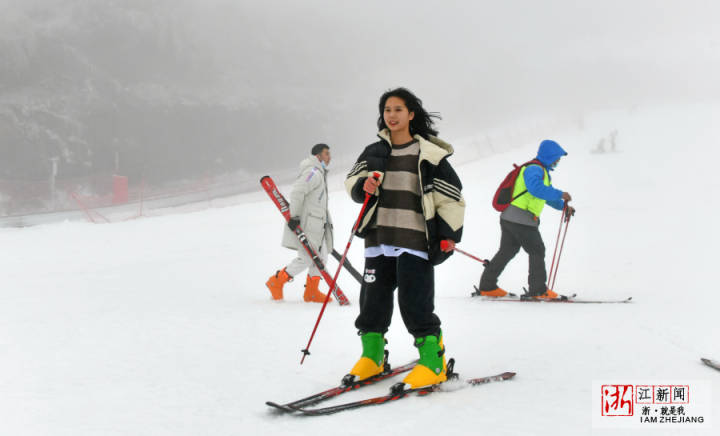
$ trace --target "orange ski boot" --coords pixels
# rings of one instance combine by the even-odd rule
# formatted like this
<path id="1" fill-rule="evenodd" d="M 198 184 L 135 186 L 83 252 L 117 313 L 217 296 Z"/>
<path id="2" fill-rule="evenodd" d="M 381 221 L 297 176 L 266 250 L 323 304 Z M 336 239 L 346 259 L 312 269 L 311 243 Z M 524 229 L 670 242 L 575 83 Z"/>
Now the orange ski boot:
<path id="1" fill-rule="evenodd" d="M 318 276 L 312 277 L 308 275 L 307 278 L 304 295 L 303 297 L 305 302 L 315 302 L 324 303 L 326 295 L 318 290 L 319 284 L 321 278 Z M 332 301 L 332 298 L 328 298 L 328 302 Z"/>
<path id="2" fill-rule="evenodd" d="M 266 285 L 271 293 L 273 300 L 283 300 L 283 287 L 286 282 L 292 281 L 292 277 L 288 274 L 285 269 L 283 269 L 278 271 L 272 276 L 267 280 Z"/>
<path id="3" fill-rule="evenodd" d="M 497 288 L 493 290 L 483 291 L 481 289 L 480 294 L 481 296 L 492 297 L 503 297 L 508 295 L 508 292 L 500 288 Z"/>
<path id="4" fill-rule="evenodd" d="M 535 297 L 535 298 L 540 299 L 547 299 L 545 300 L 558 299 L 559 295 L 553 291 L 547 288 L 546 292 L 540 295 Z"/>

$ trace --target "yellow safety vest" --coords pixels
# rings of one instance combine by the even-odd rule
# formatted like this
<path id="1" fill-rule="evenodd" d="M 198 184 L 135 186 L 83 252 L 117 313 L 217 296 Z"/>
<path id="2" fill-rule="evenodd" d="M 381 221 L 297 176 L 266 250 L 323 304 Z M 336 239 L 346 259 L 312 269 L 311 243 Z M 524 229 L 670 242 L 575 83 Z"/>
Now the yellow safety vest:
<path id="1" fill-rule="evenodd" d="M 528 191 L 524 179 L 524 173 L 528 166 L 524 166 L 517 177 L 513 193 L 513 198 L 516 198 L 511 204 L 523 210 L 530 211 L 535 217 L 539 217 L 543 210 L 546 202 L 546 200 L 535 197 Z M 545 186 L 550 186 L 550 179 L 547 170 L 543 167 L 536 164 L 532 164 L 539 166 L 543 169 L 544 177 L 543 181 Z M 523 195 L 519 194 L 526 191 Z"/>

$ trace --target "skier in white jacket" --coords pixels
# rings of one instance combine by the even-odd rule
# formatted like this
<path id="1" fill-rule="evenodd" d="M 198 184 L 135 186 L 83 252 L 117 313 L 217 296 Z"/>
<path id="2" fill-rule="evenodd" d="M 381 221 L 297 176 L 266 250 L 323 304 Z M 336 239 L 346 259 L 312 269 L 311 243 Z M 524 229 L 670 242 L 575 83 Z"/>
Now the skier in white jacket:
<path id="1" fill-rule="evenodd" d="M 323 263 L 327 260 L 327 255 L 333 248 L 333 231 L 332 222 L 328 209 L 327 168 L 331 160 L 329 146 L 325 144 L 316 144 L 311 151 L 311 156 L 303 160 L 300 164 L 299 173 L 294 183 L 290 197 L 290 212 L 291 218 L 284 230 L 282 245 L 287 248 L 297 250 L 297 257 L 287 266 L 270 277 L 266 283 L 274 300 L 283 300 L 283 288 L 286 283 L 308 268 L 308 273 L 305 286 L 304 301 L 309 302 L 324 302 L 326 295 L 319 291 L 320 273 L 307 253 L 300 244 L 294 231 L 298 225 L 302 228 L 311 245 L 317 252 Z"/>

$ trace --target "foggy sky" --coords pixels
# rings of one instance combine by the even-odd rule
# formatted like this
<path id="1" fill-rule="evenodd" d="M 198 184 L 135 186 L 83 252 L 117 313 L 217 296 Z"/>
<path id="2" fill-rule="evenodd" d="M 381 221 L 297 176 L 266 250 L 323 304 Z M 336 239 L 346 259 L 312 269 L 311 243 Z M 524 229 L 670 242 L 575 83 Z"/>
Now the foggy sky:
<path id="1" fill-rule="evenodd" d="M 717 79 L 720 69 L 720 5 L 713 1 L 443 1 L 379 1 L 345 2 L 326 0 L 280 1 L 222 0 L 105 0 L 100 3 L 108 15 L 120 10 L 132 24 L 161 36 L 163 49 L 173 52 L 172 63 L 156 53 L 133 49 L 124 50 L 123 41 L 134 35 L 112 35 L 99 28 L 73 36 L 95 44 L 105 70 L 135 84 L 150 83 L 144 95 L 171 94 L 175 105 L 185 97 L 243 110 L 262 108 L 262 116 L 239 127 L 226 147 L 272 151 L 272 160 L 262 160 L 262 165 L 278 168 L 293 168 L 315 142 L 329 142 L 335 154 L 352 160 L 366 144 L 374 140 L 378 98 L 385 89 L 405 85 L 423 99 L 427 109 L 441 113 L 440 136 L 449 139 L 475 133 L 515 119 L 540 114 L 576 114 L 598 109 L 678 101 L 718 99 L 720 90 Z M 78 15 L 80 0 L 7 0 L 0 2 L 0 38 L 6 44 L 30 44 L 37 35 L 72 26 Z M 286 109 L 303 115 L 290 121 Z"/>
<path id="2" fill-rule="evenodd" d="M 225 55 L 218 54 L 218 62 L 247 69 L 254 82 L 250 94 L 278 97 L 288 87 L 303 87 L 314 95 L 312 106 L 333 108 L 338 104 L 356 107 L 370 130 L 375 122 L 377 98 L 384 89 L 400 85 L 408 86 L 425 100 L 430 109 L 442 111 L 445 128 L 471 131 L 530 112 L 580 110 L 680 99 L 695 99 L 718 96 L 717 76 L 720 59 L 719 3 L 715 2 L 653 1 L 586 1 L 434 2 L 429 1 L 365 2 L 304 1 L 300 2 L 268 2 L 242 2 L 242 6 L 228 7 L 235 2 L 216 2 L 217 10 L 207 9 L 204 19 L 214 29 L 213 40 Z M 223 10 L 223 22 L 215 21 L 213 14 Z M 243 56 L 245 49 L 257 54 L 252 60 Z"/>

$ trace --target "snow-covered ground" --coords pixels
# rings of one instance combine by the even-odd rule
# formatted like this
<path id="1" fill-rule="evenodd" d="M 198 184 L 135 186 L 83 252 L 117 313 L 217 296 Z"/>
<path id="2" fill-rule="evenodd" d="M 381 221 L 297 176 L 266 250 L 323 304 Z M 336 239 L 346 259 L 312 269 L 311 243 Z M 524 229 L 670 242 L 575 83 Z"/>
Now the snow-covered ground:
<path id="1" fill-rule="evenodd" d="M 468 297 L 482 270 L 479 263 L 457 254 L 436 270 L 436 307 L 442 322 L 448 355 L 457 358 L 456 370 L 463 376 L 484 376 L 511 369 L 519 374 L 514 380 L 325 417 L 308 419 L 271 414 L 264 401 L 289 401 L 336 384 L 358 358 L 361 346 L 353 325 L 358 306 L 328 308 L 304 366 L 298 363 L 321 305 L 302 302 L 303 278 L 287 285 L 285 302 L 272 302 L 263 282 L 293 257 L 291 252 L 280 247 L 281 218 L 263 192 L 247 195 L 242 205 L 105 225 L 62 223 L 22 229 L 0 229 L 0 435 L 77 435 L 424 434 L 552 435 L 631 434 L 631 430 L 593 431 L 592 380 L 700 379 L 713 383 L 713 417 L 720 420 L 720 374 L 698 363 L 701 356 L 720 358 L 716 253 L 720 238 L 714 220 L 720 209 L 716 204 L 720 106 L 690 105 L 598 113 L 584 119 L 583 129 L 544 133 L 570 151 L 554 174 L 554 185 L 573 194 L 577 214 L 569 229 L 556 289 L 589 298 L 635 298 L 631 305 L 524 304 L 483 302 Z M 512 164 L 529 160 L 542 137 L 513 151 L 457 166 L 468 204 L 462 248 L 484 258 L 493 256 L 499 241 L 498 217 L 490 205 L 491 195 Z M 342 250 L 358 208 L 342 191 L 342 168 L 334 168 L 331 203 L 336 225 L 336 247 Z M 403 364 L 417 354 L 398 314 L 388 334 L 391 362 Z M 501 286 L 518 291 L 526 282 L 527 257 L 521 252 L 501 278 Z M 559 214 L 548 207 L 541 226 L 548 251 L 552 252 Z M 598 139 L 618 129 L 616 153 L 591 153 Z M 390 381 L 343 396 L 338 402 L 384 393 Z M 339 283 L 354 303 L 360 286 L 345 272 Z M 358 269 L 362 267 L 362 240 L 356 239 L 349 258 Z M 682 434 L 718 434 L 712 431 L 683 430 Z M 667 428 L 652 434 L 676 434 Z"/>

